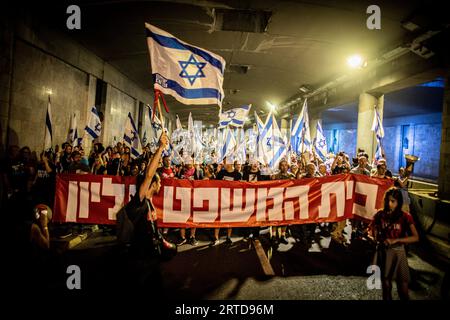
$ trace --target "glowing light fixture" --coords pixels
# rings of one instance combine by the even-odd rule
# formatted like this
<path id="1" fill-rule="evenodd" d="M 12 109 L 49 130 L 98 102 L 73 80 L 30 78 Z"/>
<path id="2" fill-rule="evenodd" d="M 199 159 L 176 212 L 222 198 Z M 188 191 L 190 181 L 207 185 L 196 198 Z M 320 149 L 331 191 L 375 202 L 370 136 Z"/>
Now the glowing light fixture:
<path id="1" fill-rule="evenodd" d="M 267 101 L 266 103 L 270 110 L 270 111 L 275 112 L 276 110 L 276 105 L 272 104 L 271 102 Z"/>
<path id="2" fill-rule="evenodd" d="M 365 60 L 364 60 L 362 56 L 356 54 L 354 55 L 353 55 L 348 58 L 347 59 L 347 63 L 350 67 L 354 69 L 359 68 L 365 67 L 367 64 Z"/>

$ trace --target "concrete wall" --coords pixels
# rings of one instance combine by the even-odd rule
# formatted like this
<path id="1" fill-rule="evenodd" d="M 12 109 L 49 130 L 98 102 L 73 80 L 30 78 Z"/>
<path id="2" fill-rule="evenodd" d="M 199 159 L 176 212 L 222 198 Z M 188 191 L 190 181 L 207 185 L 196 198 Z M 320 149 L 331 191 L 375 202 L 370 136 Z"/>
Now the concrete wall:
<path id="1" fill-rule="evenodd" d="M 413 154 L 420 157 L 420 161 L 417 162 L 414 169 L 414 176 L 432 180 L 437 180 L 439 174 L 441 131 L 441 125 L 442 113 L 432 113 L 425 115 L 408 116 L 397 118 L 388 118 L 383 120 L 385 132 L 385 136 L 383 140 L 383 144 L 389 168 L 396 174 L 399 167 L 405 165 L 400 158 L 400 152 L 402 147 L 401 134 L 401 129 L 403 125 L 410 125 L 408 136 L 409 144 L 409 148 L 403 150 L 404 154 Z M 324 131 L 329 148 L 332 142 L 332 132 L 336 129 L 337 145 L 338 151 L 342 150 L 354 156 L 356 149 L 356 123 L 338 123 L 334 124 L 324 124 Z"/>
<path id="2" fill-rule="evenodd" d="M 43 145 L 48 94 L 47 90 L 51 89 L 52 117 L 54 126 L 53 145 L 60 144 L 66 140 L 71 114 L 76 113 L 79 133 L 85 126 L 89 111 L 95 101 L 96 86 L 97 78 L 107 82 L 106 100 L 101 107 L 105 114 L 104 128 L 101 141 L 108 144 L 122 139 L 124 126 L 127 115 L 131 112 L 137 126 L 139 111 L 139 102 L 150 105 L 153 100 L 151 91 L 136 84 L 119 71 L 76 42 L 59 33 L 40 25 L 30 28 L 26 23 L 18 22 L 12 25 L 6 17 L 0 17 L 0 38 L 1 42 L 0 57 L 0 113 L 1 145 L 0 154 L 4 155 L 4 145 L 28 146 L 33 150 L 40 151 Z M 170 114 L 166 119 L 166 126 L 170 126 L 170 122 L 175 120 Z"/>
<path id="3" fill-rule="evenodd" d="M 79 127 L 86 122 L 86 116 L 88 85 L 88 77 L 87 73 L 80 71 L 41 51 L 19 40 L 16 43 L 14 53 L 14 73 L 12 79 L 12 90 L 9 123 L 9 145 L 29 146 L 34 150 L 39 150 L 43 148 L 45 121 L 48 99 L 47 89 L 52 89 L 51 102 L 54 144 L 59 144 L 65 141 L 70 124 L 70 114 L 76 113 Z"/>

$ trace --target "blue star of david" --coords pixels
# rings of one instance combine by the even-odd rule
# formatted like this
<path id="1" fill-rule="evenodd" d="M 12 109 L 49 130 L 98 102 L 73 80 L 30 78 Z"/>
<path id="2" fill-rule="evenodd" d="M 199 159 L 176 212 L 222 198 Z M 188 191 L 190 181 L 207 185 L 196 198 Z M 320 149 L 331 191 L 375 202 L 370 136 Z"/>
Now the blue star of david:
<path id="1" fill-rule="evenodd" d="M 158 123 L 154 122 L 153 121 L 152 126 L 155 130 L 160 130 L 161 129 L 161 125 Z"/>
<path id="2" fill-rule="evenodd" d="M 137 135 L 137 133 L 133 131 L 132 134 L 131 140 L 132 142 L 136 139 Z"/>
<path id="3" fill-rule="evenodd" d="M 98 123 L 95 125 L 95 129 L 94 129 L 96 132 L 102 130 L 100 129 L 101 125 L 102 124 Z"/>
<path id="4" fill-rule="evenodd" d="M 319 141 L 319 147 L 323 148 L 325 145 L 325 140 L 323 139 Z"/>
<path id="5" fill-rule="evenodd" d="M 267 146 L 271 147 L 271 142 L 270 144 L 271 137 L 268 137 L 267 140 Z"/>
<path id="6" fill-rule="evenodd" d="M 236 112 L 234 111 L 228 111 L 227 113 L 227 117 L 231 119 L 236 115 Z"/>
<path id="7" fill-rule="evenodd" d="M 191 85 L 193 85 L 196 79 L 199 78 L 204 78 L 205 76 L 202 69 L 206 66 L 206 63 L 200 62 L 196 60 L 193 54 L 191 54 L 191 55 L 188 60 L 189 61 L 178 61 L 182 69 L 181 73 L 178 75 L 183 78 L 187 78 Z M 187 69 L 188 65 L 193 65 L 197 67 L 197 72 L 194 74 L 188 74 Z"/>

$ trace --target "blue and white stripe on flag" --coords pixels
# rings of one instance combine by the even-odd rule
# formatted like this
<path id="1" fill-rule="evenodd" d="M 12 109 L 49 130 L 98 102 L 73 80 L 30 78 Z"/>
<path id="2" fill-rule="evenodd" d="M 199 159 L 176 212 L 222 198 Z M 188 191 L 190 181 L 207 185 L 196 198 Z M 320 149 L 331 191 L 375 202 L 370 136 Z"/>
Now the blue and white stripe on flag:
<path id="1" fill-rule="evenodd" d="M 377 109 L 375 109 L 374 117 L 372 126 L 371 130 L 375 132 L 377 144 L 374 159 L 375 160 L 377 161 L 383 158 L 382 141 L 383 136 L 384 138 L 384 130 L 380 116 Z"/>
<path id="2" fill-rule="evenodd" d="M 278 169 L 278 165 L 281 160 L 286 156 L 287 152 L 287 145 L 285 141 L 277 123 L 274 115 L 270 113 L 267 119 L 263 129 L 260 134 L 259 141 L 263 154 L 263 158 L 265 163 L 269 165 L 271 169 Z"/>
<path id="3" fill-rule="evenodd" d="M 52 133 L 53 135 L 52 124 L 51 106 L 50 95 L 48 98 L 48 102 L 46 116 L 45 139 L 44 137 L 44 150 L 47 150 L 52 148 Z"/>
<path id="4" fill-rule="evenodd" d="M 306 151 L 311 152 L 311 142 L 309 122 L 309 118 L 307 104 L 307 100 L 305 99 L 301 112 L 294 126 L 291 131 L 291 143 L 292 149 L 295 153 L 300 154 Z"/>
<path id="5" fill-rule="evenodd" d="M 70 143 L 72 145 L 77 142 L 74 140 L 76 139 L 75 136 L 77 136 L 77 126 L 76 115 L 75 113 L 71 115 L 70 126 L 68 134 L 67 139 L 66 141 Z"/>
<path id="6" fill-rule="evenodd" d="M 234 156 L 236 146 L 236 142 L 234 134 L 228 127 L 224 130 L 223 135 L 223 139 L 222 144 L 220 147 L 220 153 L 219 162 L 223 161 L 225 157 L 234 159 L 235 154 Z"/>
<path id="7" fill-rule="evenodd" d="M 124 138 L 124 144 L 130 148 L 131 152 L 131 158 L 135 159 L 135 158 L 139 157 L 142 153 L 142 148 L 139 136 L 134 122 L 131 113 L 129 112 L 126 123 L 125 128 L 124 135 L 123 140 Z"/>
<path id="8" fill-rule="evenodd" d="M 160 137 L 163 131 L 163 127 L 162 126 L 161 121 L 157 116 L 153 117 L 152 108 L 147 104 L 148 111 L 148 115 L 147 115 L 144 127 L 143 139 L 146 138 L 145 145 L 149 144 L 150 150 L 153 154 L 158 147 Z"/>
<path id="9" fill-rule="evenodd" d="M 100 119 L 95 106 L 94 105 L 91 109 L 89 122 L 85 128 L 86 133 L 93 139 L 90 140 L 94 140 L 100 136 L 102 127 Z"/>
<path id="10" fill-rule="evenodd" d="M 219 114 L 219 126 L 220 128 L 224 127 L 228 125 L 239 127 L 243 127 L 245 123 L 245 121 L 251 108 L 251 104 L 236 108 L 234 108 L 224 112 L 220 111 Z"/>
<path id="11" fill-rule="evenodd" d="M 314 145 L 316 154 L 323 160 L 321 161 L 325 161 L 327 156 L 327 145 L 325 136 L 324 136 L 320 121 L 318 121 L 317 124 L 316 129 L 317 127 L 316 134 L 315 143 Z"/>
<path id="12" fill-rule="evenodd" d="M 178 39 L 171 34 L 160 29 L 150 24 L 146 23 L 147 42 L 149 50 L 154 84 L 154 88 L 159 90 L 164 93 L 171 95 L 180 102 L 187 105 L 198 104 L 217 104 L 221 106 L 224 96 L 223 85 L 223 81 L 225 66 L 225 60 L 218 55 L 203 49 L 188 44 Z"/>

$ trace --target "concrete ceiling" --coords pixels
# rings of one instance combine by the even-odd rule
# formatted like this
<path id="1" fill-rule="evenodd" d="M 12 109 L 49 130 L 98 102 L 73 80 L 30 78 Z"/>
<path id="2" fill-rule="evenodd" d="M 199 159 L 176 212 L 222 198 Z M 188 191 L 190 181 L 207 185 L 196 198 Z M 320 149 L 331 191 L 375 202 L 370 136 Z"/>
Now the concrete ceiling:
<path id="1" fill-rule="evenodd" d="M 443 104 L 443 98 L 444 90 L 440 87 L 416 86 L 389 93 L 385 95 L 384 99 L 383 118 L 385 119 L 394 118 L 417 115 L 422 115 L 442 112 Z M 322 113 L 322 120 L 325 125 L 339 124 L 344 123 L 352 123 L 356 126 L 358 114 L 358 102 L 356 102 L 334 107 Z"/>
<path id="2" fill-rule="evenodd" d="M 374 1 L 326 1 L 320 0 L 298 1 L 259 1 L 255 0 L 223 1 L 198 1 L 180 0 L 176 1 L 81 1 L 82 29 L 78 31 L 68 31 L 65 27 L 65 20 L 48 19 L 49 23 L 60 29 L 118 69 L 142 87 L 152 90 L 151 70 L 144 29 L 144 21 L 154 24 L 186 42 L 206 49 L 221 55 L 227 62 L 224 85 L 225 92 L 224 109 L 251 103 L 254 110 L 266 110 L 266 100 L 278 105 L 299 92 L 299 87 L 304 84 L 314 88 L 347 72 L 346 59 L 350 54 L 361 53 L 370 59 L 376 57 L 406 41 L 411 33 L 402 27 L 401 22 L 419 11 L 423 13 L 422 1 L 376 1 L 381 8 L 382 30 L 369 30 L 366 26 L 366 9 Z M 268 11 L 271 17 L 264 33 L 234 31 L 214 31 L 213 9 L 235 9 Z M 185 106 L 168 97 L 171 112 L 179 114 L 182 121 L 186 122 L 189 111 L 193 112 L 194 119 L 203 121 L 208 124 L 217 122 L 218 106 Z M 233 72 L 229 65 L 246 65 L 250 68 L 246 74 Z M 49 18 L 56 9 L 50 7 L 44 10 Z"/>

